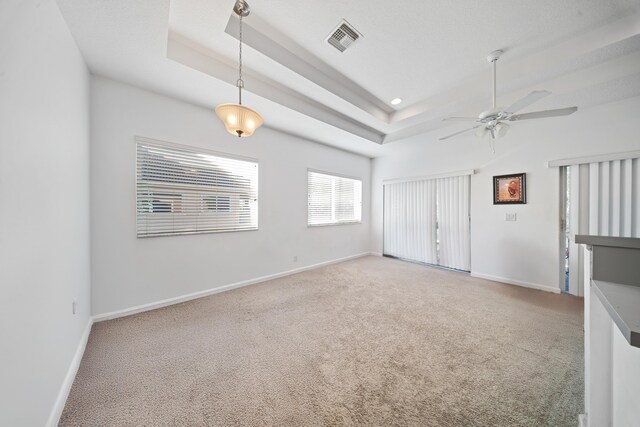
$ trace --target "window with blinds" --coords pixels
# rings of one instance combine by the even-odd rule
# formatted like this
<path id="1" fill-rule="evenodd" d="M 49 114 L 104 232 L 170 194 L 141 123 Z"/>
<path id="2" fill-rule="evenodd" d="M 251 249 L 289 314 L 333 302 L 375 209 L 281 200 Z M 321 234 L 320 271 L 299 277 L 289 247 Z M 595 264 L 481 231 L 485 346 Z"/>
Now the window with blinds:
<path id="1" fill-rule="evenodd" d="M 254 230 L 258 229 L 258 165 L 257 161 L 228 157 L 198 149 L 137 138 L 137 175 L 136 179 L 137 203 L 137 237 L 144 237 L 233 231 Z"/>
<path id="2" fill-rule="evenodd" d="M 357 223 L 361 221 L 362 205 L 362 181 L 359 180 L 308 170 L 308 225 L 313 226 L 352 223 Z"/>

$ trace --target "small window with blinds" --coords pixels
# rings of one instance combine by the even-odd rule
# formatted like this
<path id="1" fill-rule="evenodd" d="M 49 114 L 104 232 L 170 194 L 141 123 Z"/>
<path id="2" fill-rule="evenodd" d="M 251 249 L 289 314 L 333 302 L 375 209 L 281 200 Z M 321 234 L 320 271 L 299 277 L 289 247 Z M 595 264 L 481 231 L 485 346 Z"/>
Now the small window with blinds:
<path id="1" fill-rule="evenodd" d="M 349 178 L 308 170 L 308 226 L 316 226 L 355 223 L 361 222 L 362 204 L 362 180 Z"/>
<path id="2" fill-rule="evenodd" d="M 228 157 L 199 149 L 137 138 L 137 179 L 136 183 L 137 197 L 137 237 L 146 237 L 219 232 L 253 230 L 258 229 L 258 161 Z"/>

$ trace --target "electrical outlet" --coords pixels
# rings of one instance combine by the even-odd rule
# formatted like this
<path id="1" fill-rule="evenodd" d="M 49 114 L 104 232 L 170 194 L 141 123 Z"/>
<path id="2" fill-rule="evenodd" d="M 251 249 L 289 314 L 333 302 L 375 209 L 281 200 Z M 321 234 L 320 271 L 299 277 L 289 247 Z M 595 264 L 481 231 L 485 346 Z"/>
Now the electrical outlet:
<path id="1" fill-rule="evenodd" d="M 515 213 L 506 213 L 505 216 L 505 221 L 517 221 L 517 214 Z"/>
<path id="2" fill-rule="evenodd" d="M 298 256 L 296 255 L 294 256 L 293 257 L 293 262 L 297 262 L 298 260 Z"/>
<path id="3" fill-rule="evenodd" d="M 74 299 L 72 302 L 72 314 L 75 315 L 77 310 L 77 300 Z"/>

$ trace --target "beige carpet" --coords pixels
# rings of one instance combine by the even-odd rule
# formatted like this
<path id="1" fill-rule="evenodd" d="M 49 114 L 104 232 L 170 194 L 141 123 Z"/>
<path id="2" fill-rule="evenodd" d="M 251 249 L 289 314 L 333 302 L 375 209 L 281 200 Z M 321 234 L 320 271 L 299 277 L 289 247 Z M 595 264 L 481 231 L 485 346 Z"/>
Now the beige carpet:
<path id="1" fill-rule="evenodd" d="M 332 425 L 497 426 L 575 426 L 583 406 L 582 349 L 582 299 L 489 282 L 462 274 L 379 257 L 367 257 L 125 318 L 95 324 L 60 423 L 65 426 L 320 426 Z"/>

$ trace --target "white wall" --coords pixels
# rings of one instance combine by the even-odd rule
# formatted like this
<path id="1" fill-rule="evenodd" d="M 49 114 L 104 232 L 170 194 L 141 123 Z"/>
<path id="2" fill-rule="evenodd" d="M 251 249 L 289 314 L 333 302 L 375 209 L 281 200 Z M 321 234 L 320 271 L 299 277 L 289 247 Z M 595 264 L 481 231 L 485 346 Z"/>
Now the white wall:
<path id="1" fill-rule="evenodd" d="M 240 140 L 227 133 L 213 111 L 99 77 L 92 77 L 91 133 L 92 249 L 92 305 L 94 314 L 98 315 L 336 259 L 367 252 L 369 248 L 369 229 L 370 159 L 297 138 L 266 128 L 261 128 L 250 138 Z M 134 136 L 142 136 L 222 152 L 257 158 L 259 163 L 259 231 L 252 231 L 136 239 L 135 220 L 135 149 Z M 306 208 L 307 200 L 307 167 L 363 178 L 363 224 L 307 228 Z"/>
<path id="2" fill-rule="evenodd" d="M 547 160 L 638 149 L 640 145 L 640 97 L 635 97 L 618 102 L 580 110 L 572 116 L 514 123 L 507 137 L 497 141 L 495 155 L 491 153 L 487 140 L 478 140 L 473 134 L 438 142 L 438 137 L 456 130 L 435 132 L 405 141 L 390 144 L 384 155 L 374 160 L 372 166 L 372 246 L 374 252 L 382 252 L 382 236 L 383 180 L 404 177 L 420 176 L 474 168 L 477 173 L 471 178 L 471 255 L 472 273 L 486 277 L 537 287 L 559 289 L 559 173 L 557 168 L 549 169 L 544 166 Z M 527 205 L 494 206 L 492 198 L 492 175 L 527 172 Z M 504 222 L 506 212 L 517 213 L 517 222 Z"/>
<path id="3" fill-rule="evenodd" d="M 25 0 L 7 2 L 2 5 L 0 36 L 0 426 L 44 426 L 48 420 L 90 316 L 89 168 L 89 74 L 54 0 Z M 78 303 L 77 315 L 72 315 L 72 302 L 76 298 Z"/>

